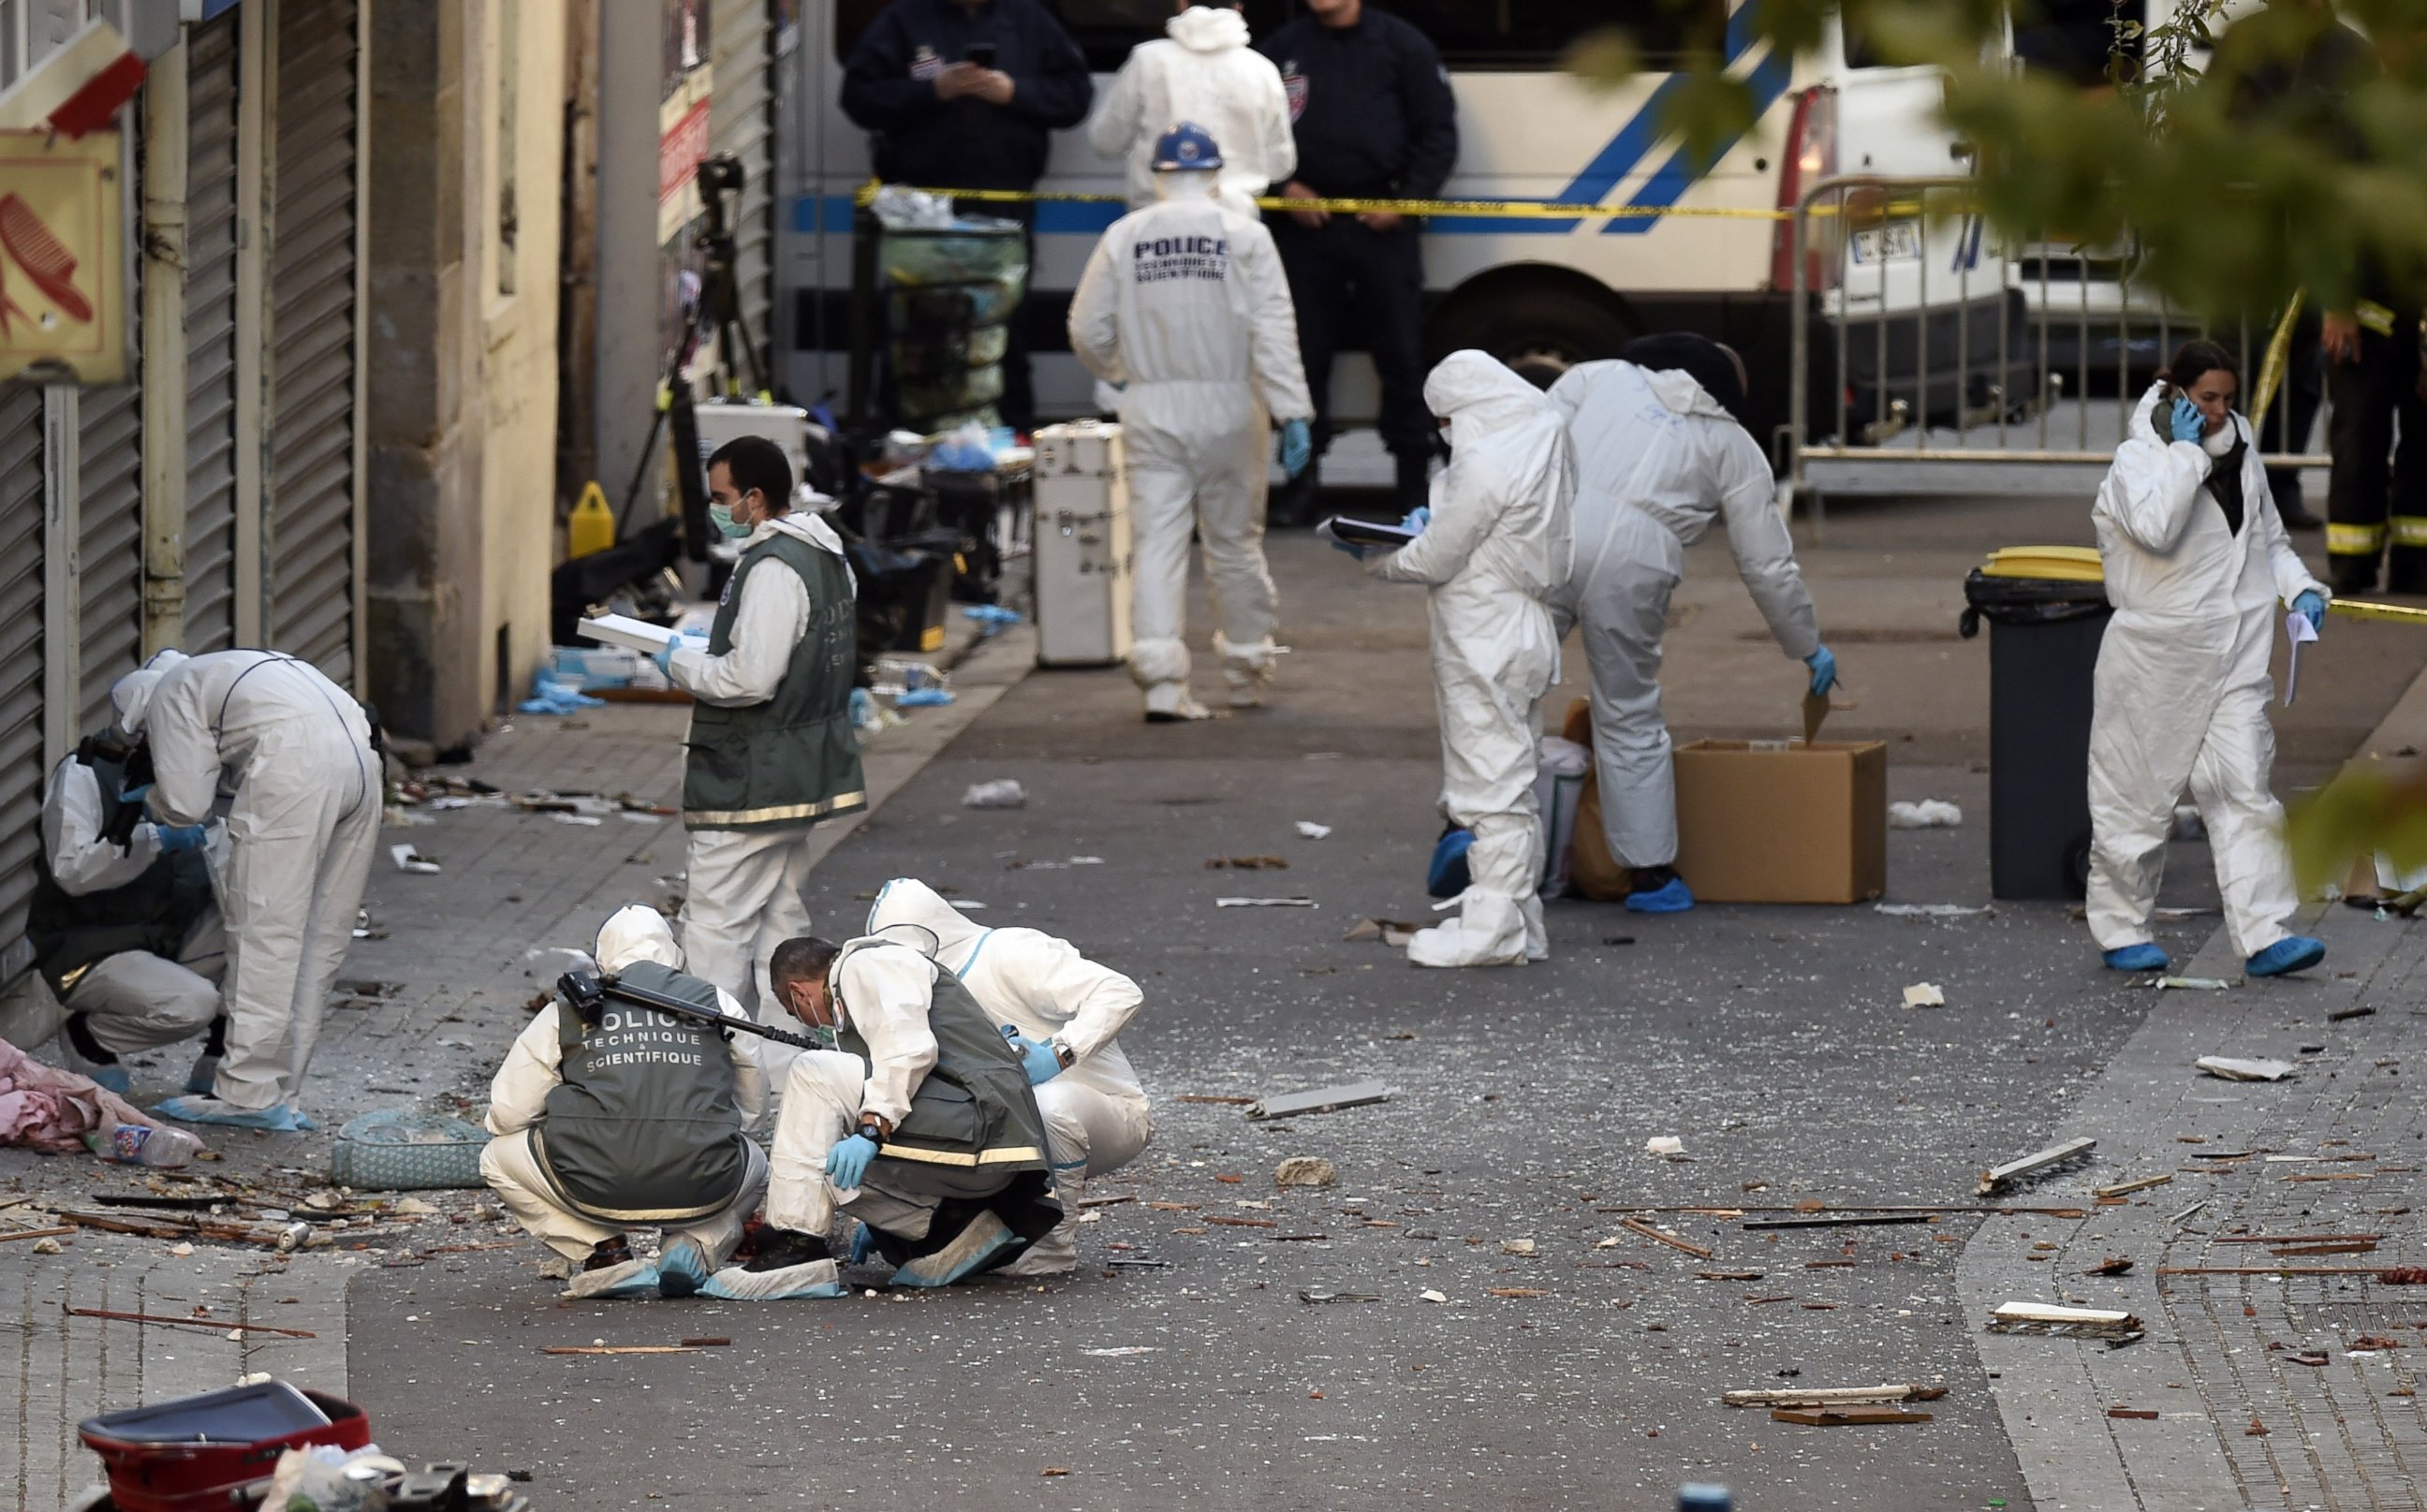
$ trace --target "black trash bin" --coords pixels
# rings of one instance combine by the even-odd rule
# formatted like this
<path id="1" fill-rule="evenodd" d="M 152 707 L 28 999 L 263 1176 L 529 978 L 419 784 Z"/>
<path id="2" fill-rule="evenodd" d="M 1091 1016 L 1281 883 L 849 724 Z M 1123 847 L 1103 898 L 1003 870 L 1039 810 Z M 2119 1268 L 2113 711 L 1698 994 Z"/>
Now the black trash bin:
<path id="1" fill-rule="evenodd" d="M 2102 582 L 1992 576 L 1977 569 L 1968 576 L 1961 633 L 1967 639 L 1977 635 L 1981 619 L 1991 621 L 1991 830 L 1992 896 L 2011 900 L 2078 900 L 2086 893 L 2091 838 L 2087 781 L 2095 663 L 2111 610 Z"/>

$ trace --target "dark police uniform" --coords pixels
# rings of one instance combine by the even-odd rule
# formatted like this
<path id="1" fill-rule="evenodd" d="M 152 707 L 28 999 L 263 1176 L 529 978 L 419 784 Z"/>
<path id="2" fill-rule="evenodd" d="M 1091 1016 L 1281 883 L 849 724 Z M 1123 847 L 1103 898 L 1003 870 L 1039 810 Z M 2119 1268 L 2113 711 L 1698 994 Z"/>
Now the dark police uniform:
<path id="1" fill-rule="evenodd" d="M 1073 40 L 1039 0 L 985 0 L 971 9 L 946 0 L 896 0 L 872 22 L 847 59 L 840 103 L 849 120 L 875 135 L 874 170 L 887 182 L 948 188 L 1030 190 L 1044 173 L 1052 131 L 1078 125 L 1086 116 L 1094 92 L 1086 63 Z M 1000 107 L 972 96 L 944 102 L 935 93 L 935 77 L 978 46 L 993 48 L 992 67 L 1016 81 L 1012 102 Z M 1025 431 L 1034 419 L 1024 306 L 1011 319 L 1002 411 L 1006 422 Z M 965 207 L 970 212 L 1034 222 L 1034 205 L 978 203 Z"/>
<path id="2" fill-rule="evenodd" d="M 1368 4 L 1354 25 L 1334 28 L 1306 15 L 1275 31 L 1257 45 L 1281 72 L 1292 113 L 1298 163 L 1295 180 L 1327 197 L 1438 197 L 1458 156 L 1455 102 L 1437 50 L 1418 28 Z M 1400 463 L 1402 489 L 1421 491 L 1422 467 L 1438 442 L 1437 427 L 1423 399 L 1423 272 L 1419 234 L 1413 221 L 1389 232 L 1371 231 L 1353 217 L 1334 215 L 1323 228 L 1310 231 L 1284 213 L 1267 217 L 1291 285 L 1306 374 L 1315 406 L 1314 443 L 1319 455 L 1330 440 L 1328 380 L 1351 300 L 1381 384 L 1380 433 Z"/>

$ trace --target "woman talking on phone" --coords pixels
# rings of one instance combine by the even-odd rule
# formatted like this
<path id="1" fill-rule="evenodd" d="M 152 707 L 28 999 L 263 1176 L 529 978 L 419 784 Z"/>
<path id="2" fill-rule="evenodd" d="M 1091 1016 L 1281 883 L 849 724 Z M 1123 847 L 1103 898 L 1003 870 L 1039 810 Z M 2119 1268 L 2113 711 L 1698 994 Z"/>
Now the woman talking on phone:
<path id="1" fill-rule="evenodd" d="M 2268 717 L 2270 652 L 2284 602 L 2318 628 L 2329 596 L 2294 553 L 2271 498 L 2250 423 L 2233 409 L 2239 382 L 2233 356 L 2210 341 L 2189 341 L 2139 405 L 2093 508 L 2109 596 L 2115 609 L 2097 660 L 2088 780 L 2093 833 L 2087 919 L 2108 967 L 2126 971 L 2166 970 L 2170 962 L 2150 935 L 2174 807 L 2187 784 L 2210 837 L 2228 933 L 2251 977 L 2275 976 L 2318 965 L 2323 943 L 2288 931 L 2298 901 L 2270 779 L 2275 743 Z"/>

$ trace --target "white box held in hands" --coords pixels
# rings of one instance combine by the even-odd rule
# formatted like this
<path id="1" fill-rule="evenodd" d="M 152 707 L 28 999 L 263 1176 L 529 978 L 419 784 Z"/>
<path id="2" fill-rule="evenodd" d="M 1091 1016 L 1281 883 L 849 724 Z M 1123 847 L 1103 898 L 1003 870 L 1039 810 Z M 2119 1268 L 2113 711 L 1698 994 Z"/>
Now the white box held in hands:
<path id="1" fill-rule="evenodd" d="M 578 625 L 578 632 L 584 638 L 627 648 L 643 656 L 653 657 L 677 633 L 669 628 L 624 615 L 608 614 L 597 618 L 585 618 Z"/>

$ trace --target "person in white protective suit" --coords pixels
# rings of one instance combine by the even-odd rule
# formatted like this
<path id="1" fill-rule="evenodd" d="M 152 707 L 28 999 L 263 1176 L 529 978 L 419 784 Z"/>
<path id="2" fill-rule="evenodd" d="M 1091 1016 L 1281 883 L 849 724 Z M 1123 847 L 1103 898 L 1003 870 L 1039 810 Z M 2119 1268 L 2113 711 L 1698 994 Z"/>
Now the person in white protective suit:
<path id="1" fill-rule="evenodd" d="M 709 525 L 740 545 L 741 556 L 707 637 L 671 640 L 657 658 L 673 685 L 693 695 L 682 799 L 687 839 L 687 889 L 681 936 L 691 968 L 768 1022 L 781 1017 L 780 1009 L 762 1000 L 760 980 L 775 945 L 811 927 L 802 892 L 816 824 L 867 806 L 860 754 L 848 708 L 855 670 L 855 586 L 839 535 L 814 512 L 793 510 L 793 473 L 783 448 L 760 436 L 741 436 L 709 458 Z M 772 1045 L 761 1049 L 771 1073 L 779 1073 L 790 1051 Z"/>
<path id="2" fill-rule="evenodd" d="M 1819 640 L 1815 608 L 1798 569 L 1789 533 L 1775 506 L 1773 475 L 1761 447 L 1737 420 L 1746 390 L 1741 363 L 1732 350 L 1700 335 L 1678 333 L 1643 338 L 1623 348 L 1619 359 L 1578 364 L 1553 384 L 1548 397 L 1566 420 L 1577 461 L 1574 569 L 1553 604 L 1559 637 L 1579 626 L 1588 663 L 1592 743 L 1604 831 L 1613 859 L 1632 871 L 1626 907 L 1640 913 L 1677 913 L 1693 907 L 1692 892 L 1673 869 L 1678 848 L 1671 742 L 1661 710 L 1658 675 L 1670 599 L 1683 576 L 1686 549 L 1721 520 L 1741 577 L 1783 652 L 1811 667 L 1810 689 L 1821 694 L 1834 682 L 1835 660 Z"/>
<path id="3" fill-rule="evenodd" d="M 2324 945 L 2287 928 L 2299 903 L 2270 778 L 2275 745 L 2266 708 L 2272 692 L 2268 663 L 2283 601 L 2318 627 L 2330 597 L 2294 553 L 2273 506 L 2249 421 L 2234 411 L 2237 364 L 2215 343 L 2191 341 L 2176 354 L 2163 380 L 2141 398 L 2093 508 L 2108 595 L 2114 608 L 2096 662 L 2088 780 L 2093 833 L 2087 919 L 2108 967 L 2126 971 L 2163 971 L 2170 962 L 2150 935 L 2175 806 L 2187 785 L 2209 835 L 2229 937 L 2254 978 L 2305 969 L 2323 959 Z"/>
<path id="4" fill-rule="evenodd" d="M 361 705 L 307 661 L 281 653 L 238 649 L 189 658 L 166 650 L 112 687 L 119 728 L 143 739 L 155 777 L 148 806 L 160 822 L 184 827 L 204 822 L 226 792 L 229 854 L 219 885 L 226 938 L 225 1051 L 208 1093 L 171 1097 L 155 1111 L 174 1119 L 289 1131 L 314 1127 L 297 1105 L 329 993 L 350 941 L 382 821 L 384 779 Z"/>
<path id="5" fill-rule="evenodd" d="M 1070 942 L 1034 929 L 978 927 L 922 882 L 900 877 L 883 886 L 868 918 L 867 932 L 910 942 L 931 941 L 937 965 L 958 976 L 991 1019 L 1017 1028 L 1035 1082 L 1034 1096 L 1048 1131 L 1054 1185 L 1066 1214 L 1051 1234 L 1002 1269 L 1009 1276 L 1058 1274 L 1075 1269 L 1078 1208 L 1087 1182 L 1135 1161 L 1154 1136 L 1154 1120 L 1146 1094 L 1116 1037 L 1135 1015 L 1144 996 L 1132 979 L 1085 957 Z"/>
<path id="6" fill-rule="evenodd" d="M 1148 207 L 1159 199 L 1154 169 L 1156 141 L 1175 122 L 1193 122 L 1206 128 L 1223 149 L 1215 196 L 1223 205 L 1253 219 L 1258 214 L 1254 200 L 1295 171 L 1296 154 L 1289 105 L 1279 68 L 1249 46 L 1248 25 L 1236 4 L 1202 3 L 1186 7 L 1165 23 L 1166 37 L 1137 44 L 1107 88 L 1087 128 L 1088 140 L 1101 157 L 1128 159 L 1127 190 L 1132 209 Z"/>
<path id="7" fill-rule="evenodd" d="M 219 1020 L 226 946 L 206 854 L 210 828 L 158 825 L 140 818 L 149 785 L 139 772 L 130 773 L 131 743 L 113 726 L 88 737 L 54 769 L 42 797 L 39 870 L 24 930 L 35 971 L 66 1016 L 58 1036 L 64 1065 L 123 1096 L 133 1081 L 123 1058 L 201 1033 Z M 208 1092 L 220 1061 L 216 1032 L 184 1081 L 187 1091 Z"/>
<path id="8" fill-rule="evenodd" d="M 1303 379 L 1290 293 L 1268 230 L 1214 199 L 1214 179 L 1223 160 L 1213 138 L 1185 122 L 1161 138 L 1154 159 L 1161 203 L 1116 220 L 1095 249 L 1069 310 L 1071 350 L 1097 377 L 1119 387 L 1134 554 L 1131 675 L 1144 691 L 1149 723 L 1208 718 L 1188 689 L 1191 659 L 1185 638 L 1188 545 L 1197 532 L 1219 626 L 1214 640 L 1233 707 L 1261 706 L 1275 657 L 1276 594 L 1262 547 L 1268 463 L 1267 415 L 1281 422 L 1283 465 L 1293 478 L 1311 461 L 1311 403 Z"/>
<path id="9" fill-rule="evenodd" d="M 1431 967 L 1518 965 L 1549 957 L 1538 890 L 1544 844 L 1535 795 L 1542 698 L 1557 676 L 1558 639 L 1548 602 L 1568 581 L 1572 561 L 1573 451 L 1559 413 L 1528 382 L 1481 350 L 1453 352 L 1430 372 L 1424 392 L 1428 407 L 1447 425 L 1450 464 L 1432 483 L 1428 520 L 1412 542 L 1367 563 L 1377 577 L 1429 586 L 1430 647 L 1443 754 L 1442 812 L 1474 835 L 1467 855 L 1470 877 L 1457 918 L 1417 933 L 1407 947 L 1411 963 Z"/>
<path id="10" fill-rule="evenodd" d="M 732 1256 L 767 1184 L 767 1157 L 746 1135 L 766 1109 L 767 1081 L 746 1036 L 610 999 L 593 1025 L 561 999 L 543 1008 L 514 1042 L 493 1081 L 486 1125 L 493 1138 L 481 1153 L 481 1175 L 516 1222 L 573 1265 L 569 1293 L 581 1297 L 688 1296 L 710 1288 L 711 1277 Z M 627 983 L 726 1016 L 743 1016 L 733 998 L 683 969 L 684 959 L 664 919 L 652 908 L 633 904 L 609 917 L 596 936 L 596 964 Z M 664 1238 L 656 1261 L 635 1258 L 627 1230 L 641 1224 L 661 1227 Z"/>

